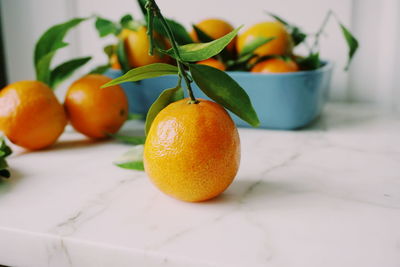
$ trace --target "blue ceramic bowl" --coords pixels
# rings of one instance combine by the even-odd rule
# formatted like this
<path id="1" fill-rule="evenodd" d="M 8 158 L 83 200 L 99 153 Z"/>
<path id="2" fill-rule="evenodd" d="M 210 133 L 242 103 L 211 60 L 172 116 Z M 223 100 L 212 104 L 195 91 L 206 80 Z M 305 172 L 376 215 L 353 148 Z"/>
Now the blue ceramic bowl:
<path id="1" fill-rule="evenodd" d="M 264 128 L 279 129 L 294 129 L 302 127 L 314 120 L 320 113 L 324 104 L 327 99 L 329 86 L 333 68 L 332 62 L 326 62 L 323 67 L 316 70 L 274 74 L 269 74 L 242 72 L 228 72 L 228 74 L 240 84 L 245 89 L 251 100 L 260 120 L 260 127 Z M 133 83 L 126 83 L 122 85 L 128 97 L 130 106 L 130 112 L 137 113 L 145 115 L 152 104 L 164 89 L 176 86 L 177 82 L 177 76 L 164 76 Z M 195 96 L 201 98 L 209 99 L 194 83 L 193 88 Z M 233 119 L 238 126 L 245 127 L 250 126 L 232 113 Z M 105 74 L 112 78 L 120 77 L 121 71 L 110 70 Z"/>

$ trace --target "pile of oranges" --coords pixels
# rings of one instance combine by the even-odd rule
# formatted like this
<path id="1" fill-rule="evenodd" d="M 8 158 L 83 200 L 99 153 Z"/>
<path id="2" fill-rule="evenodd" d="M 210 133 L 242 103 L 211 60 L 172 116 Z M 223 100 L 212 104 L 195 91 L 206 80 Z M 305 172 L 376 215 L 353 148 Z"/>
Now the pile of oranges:
<path id="1" fill-rule="evenodd" d="M 252 58 L 249 71 L 253 72 L 270 73 L 293 72 L 298 71 L 299 67 L 293 57 L 293 43 L 292 38 L 283 24 L 278 21 L 269 21 L 253 25 L 237 37 L 232 40 L 230 44 L 226 47 L 227 52 L 234 57 L 241 54 L 244 47 L 255 39 L 260 37 L 271 38 L 275 39 L 259 47 L 254 52 L 257 56 Z M 156 55 L 152 56 L 148 55 L 149 43 L 146 33 L 147 28 L 143 26 L 136 31 L 124 29 L 118 37 L 124 41 L 126 52 L 130 67 L 139 67 L 153 63 L 170 63 L 171 59 L 167 56 Z M 235 28 L 229 23 L 220 19 L 206 19 L 194 25 L 199 29 L 213 39 L 217 39 L 231 32 Z M 222 70 L 227 70 L 227 64 L 218 57 L 214 57 L 196 63 L 207 65 Z M 110 66 L 114 69 L 119 69 L 121 68 L 116 55 L 114 53 L 110 58 Z M 190 36 L 194 42 L 200 42 L 195 30 L 191 30 Z M 168 42 L 161 36 L 157 36 L 157 41 L 167 47 L 169 46 Z"/>

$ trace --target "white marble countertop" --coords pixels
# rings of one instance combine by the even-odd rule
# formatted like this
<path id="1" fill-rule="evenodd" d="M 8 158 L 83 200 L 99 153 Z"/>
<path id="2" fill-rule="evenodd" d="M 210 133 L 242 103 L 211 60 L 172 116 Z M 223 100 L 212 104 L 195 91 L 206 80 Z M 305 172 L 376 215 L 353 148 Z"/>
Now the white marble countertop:
<path id="1" fill-rule="evenodd" d="M 27 153 L 17 149 L 9 161 L 12 168 L 12 180 L 0 182 L 0 264 L 12 266 L 82 266 L 87 267 L 118 266 L 229 267 L 243 266 L 306 267 L 400 267 L 400 120 L 368 106 L 337 104 L 328 104 L 322 118 L 307 129 L 292 132 L 249 129 L 240 129 L 242 148 L 242 164 L 236 180 L 222 196 L 212 201 L 197 204 L 180 202 L 162 194 L 147 179 L 145 173 L 121 169 L 113 165 L 112 161 L 127 150 L 130 146 L 113 142 L 91 143 L 78 133 L 66 132 L 55 147 L 46 151 Z"/>

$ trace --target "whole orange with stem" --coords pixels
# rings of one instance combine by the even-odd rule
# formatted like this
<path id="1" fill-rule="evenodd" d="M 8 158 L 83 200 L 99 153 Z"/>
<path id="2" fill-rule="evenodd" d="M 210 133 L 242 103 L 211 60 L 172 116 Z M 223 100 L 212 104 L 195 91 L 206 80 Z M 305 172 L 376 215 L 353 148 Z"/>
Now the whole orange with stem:
<path id="1" fill-rule="evenodd" d="M 177 199 L 192 202 L 204 201 L 218 196 L 230 185 L 237 173 L 240 161 L 240 142 L 237 128 L 228 113 L 217 103 L 199 98 L 197 104 L 191 103 L 188 98 L 170 104 L 157 115 L 150 128 L 144 147 L 144 164 L 145 170 L 153 183 L 163 192 Z"/>
<path id="2" fill-rule="evenodd" d="M 213 39 L 217 39 L 229 33 L 234 29 L 232 25 L 226 21 L 221 19 L 211 18 L 203 20 L 196 24 L 196 28 L 197 27 L 206 34 Z M 227 49 L 231 52 L 235 52 L 236 37 L 228 44 Z M 190 34 L 192 38 L 195 42 L 199 42 L 199 38 L 194 30 L 192 30 Z"/>
<path id="3" fill-rule="evenodd" d="M 149 50 L 150 44 L 147 35 L 147 27 L 141 26 L 136 31 L 128 29 L 123 29 L 120 35 L 120 39 L 124 40 L 125 49 L 130 67 L 139 67 L 154 63 L 165 63 L 170 61 L 167 55 L 157 54 L 157 51 L 154 51 L 154 55 L 149 55 Z M 155 38 L 157 40 L 158 44 L 167 48 L 168 44 L 165 39 L 158 35 L 156 35 Z"/>
<path id="4" fill-rule="evenodd" d="M 293 47 L 293 43 L 290 35 L 283 24 L 279 22 L 263 22 L 254 25 L 238 36 L 237 41 L 237 51 L 239 55 L 244 47 L 250 42 L 258 37 L 276 38 L 258 48 L 253 52 L 259 56 L 280 55 L 290 54 Z"/>
<path id="5" fill-rule="evenodd" d="M 100 139 L 117 132 L 126 120 L 128 116 L 128 103 L 127 98 L 122 88 L 117 85 L 104 88 L 99 87 L 112 80 L 104 75 L 95 74 L 91 74 L 83 77 L 74 82 L 68 90 L 66 96 L 64 106 L 72 126 L 79 132 L 93 139 Z"/>
<path id="6" fill-rule="evenodd" d="M 220 70 L 225 71 L 226 69 L 225 65 L 221 62 L 213 58 L 210 58 L 205 60 L 199 61 L 195 64 L 198 64 L 210 66 L 216 68 Z"/>
<path id="7" fill-rule="evenodd" d="M 30 150 L 36 150 L 45 148 L 52 145 L 62 133 L 67 123 L 67 119 L 63 108 L 50 88 L 42 82 L 36 81 L 18 81 L 7 86 L 0 91 L 0 129 L 12 143 Z"/>
<path id="8" fill-rule="evenodd" d="M 278 73 L 291 72 L 295 72 L 299 70 L 299 68 L 296 62 L 290 59 L 274 58 L 269 59 L 258 63 L 251 69 L 251 72 L 270 73 Z"/>

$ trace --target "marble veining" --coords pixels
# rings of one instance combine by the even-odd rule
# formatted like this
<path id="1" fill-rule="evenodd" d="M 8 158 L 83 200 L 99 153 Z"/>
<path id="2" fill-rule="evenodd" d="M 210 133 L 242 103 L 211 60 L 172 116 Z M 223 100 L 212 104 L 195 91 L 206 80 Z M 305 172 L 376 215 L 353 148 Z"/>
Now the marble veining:
<path id="1" fill-rule="evenodd" d="M 10 159 L 13 179 L 0 183 L 0 264 L 14 266 L 50 266 L 65 267 L 117 266 L 230 267 L 253 266 L 280 267 L 299 266 L 309 267 L 400 266 L 400 137 L 400 117 L 368 105 L 336 104 L 328 105 L 323 115 L 309 127 L 296 131 L 279 131 L 252 129 L 239 129 L 242 146 L 242 162 L 237 178 L 222 196 L 204 203 L 184 203 L 164 195 L 151 184 L 144 173 L 117 168 L 111 163 L 130 147 L 116 142 L 91 142 L 71 130 L 67 131 L 55 147 L 45 151 L 27 153 L 15 147 L 15 153 Z M 144 125 L 139 122 L 130 122 L 123 130 L 138 132 Z"/>

